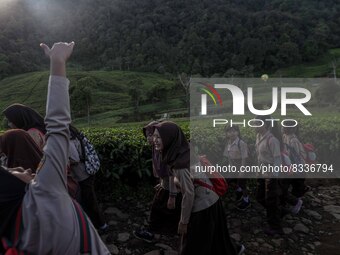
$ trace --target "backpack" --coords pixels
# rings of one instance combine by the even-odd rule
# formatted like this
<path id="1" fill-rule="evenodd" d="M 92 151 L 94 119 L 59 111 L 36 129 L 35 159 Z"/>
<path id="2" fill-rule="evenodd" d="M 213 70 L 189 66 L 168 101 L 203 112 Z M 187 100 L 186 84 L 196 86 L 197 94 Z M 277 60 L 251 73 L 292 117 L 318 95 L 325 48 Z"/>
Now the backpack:
<path id="1" fill-rule="evenodd" d="M 288 153 L 287 152 L 289 159 L 290 157 L 291 164 L 297 164 L 295 165 L 303 164 L 302 156 L 295 150 L 295 148 L 285 143 L 286 144 L 284 144 L 287 149 Z"/>
<path id="2" fill-rule="evenodd" d="M 289 154 L 286 150 L 282 150 L 280 147 L 280 150 L 281 162 L 283 166 L 288 166 L 291 171 L 291 166 L 293 162 L 292 161 Z M 276 137 L 274 136 L 273 135 L 268 137 L 266 143 L 267 141 L 267 147 L 270 148 L 269 145 L 269 141 L 272 137 Z"/>
<path id="3" fill-rule="evenodd" d="M 80 236 L 81 240 L 80 241 L 80 254 L 91 254 L 91 234 L 89 231 L 89 220 L 85 213 L 77 202 L 73 201 L 74 206 L 76 210 L 78 222 L 79 222 Z M 18 246 L 21 234 L 23 228 L 22 217 L 22 206 L 20 206 L 16 216 L 15 227 L 12 234 L 12 242 L 6 238 L 2 238 L 2 243 L 5 250 L 4 255 L 29 255 L 29 253 L 24 251 L 18 250 L 17 246 Z"/>
<path id="4" fill-rule="evenodd" d="M 93 145 L 91 144 L 87 138 L 82 132 L 78 132 L 77 136 L 76 137 L 80 142 L 82 149 L 82 155 L 80 155 L 80 157 L 81 161 L 85 163 L 85 169 L 88 174 L 93 175 L 97 173 L 100 167 L 100 161 L 98 156 L 95 150 Z"/>
<path id="5" fill-rule="evenodd" d="M 315 150 L 315 146 L 313 144 L 307 143 L 308 144 L 303 144 L 303 147 L 306 153 L 306 157 L 304 159 L 306 164 L 315 164 L 317 161 L 317 156 Z"/>
<path id="6" fill-rule="evenodd" d="M 216 172 L 207 172 L 206 174 L 210 181 L 212 185 L 212 186 L 198 179 L 194 179 L 194 184 L 196 184 L 200 186 L 202 186 L 215 192 L 218 196 L 222 196 L 227 192 L 228 186 L 228 185 L 225 179 L 220 173 Z M 205 155 L 203 155 L 198 157 L 202 166 L 210 166 L 212 165 Z"/>

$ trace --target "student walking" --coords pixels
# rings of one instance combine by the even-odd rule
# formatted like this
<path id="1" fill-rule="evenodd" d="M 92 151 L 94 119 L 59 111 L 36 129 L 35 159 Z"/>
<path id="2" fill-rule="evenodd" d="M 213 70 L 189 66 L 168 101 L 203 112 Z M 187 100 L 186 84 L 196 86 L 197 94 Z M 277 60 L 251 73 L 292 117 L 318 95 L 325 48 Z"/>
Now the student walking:
<path id="1" fill-rule="evenodd" d="M 293 150 L 295 154 L 299 157 L 299 163 L 304 164 L 305 164 L 306 152 L 303 146 L 298 137 L 298 126 L 294 127 L 284 127 L 283 130 L 283 137 L 282 135 L 283 142 L 286 146 L 286 149 L 290 155 L 290 150 Z M 303 178 L 299 178 L 297 179 L 291 179 L 292 190 L 292 194 L 297 197 L 300 198 L 307 192 L 310 190 L 310 186 L 309 188 L 305 183 L 305 179 Z M 294 123 L 287 121 L 287 125 L 291 126 L 295 124 Z"/>
<path id="2" fill-rule="evenodd" d="M 8 122 L 9 128 L 14 129 L 18 129 L 25 130 L 31 137 L 38 147 L 42 153 L 45 143 L 46 129 L 43 117 L 39 113 L 33 109 L 27 106 L 20 104 L 16 104 L 9 105 L 3 112 Z M 78 183 L 71 175 L 68 171 L 67 179 L 67 183 L 69 192 L 72 197 L 80 201 L 80 188 Z"/>
<path id="3" fill-rule="evenodd" d="M 246 161 L 248 157 L 248 147 L 246 142 L 243 139 L 242 141 L 239 127 L 234 125 L 235 126 L 226 126 L 225 129 L 227 139 L 227 143 L 223 155 L 227 158 L 229 165 L 236 166 L 238 170 L 242 166 L 246 166 Z M 245 210 L 251 206 L 249 195 L 247 187 L 247 179 L 243 178 L 237 179 L 236 199 L 237 205 L 236 203 L 236 208 L 241 211 Z"/>
<path id="4" fill-rule="evenodd" d="M 0 207 L 1 219 L 0 223 L 1 237 L 12 242 L 2 242 L 6 245 L 5 249 L 16 249 L 22 252 L 41 255 L 56 254 L 72 255 L 77 254 L 111 254 L 101 240 L 94 227 L 82 211 L 80 206 L 72 200 L 67 191 L 66 180 L 66 168 L 69 156 L 69 139 L 70 109 L 68 88 L 69 82 L 66 78 L 66 61 L 72 52 L 74 43 L 56 43 L 51 49 L 44 44 L 40 45 L 50 59 L 51 67 L 51 75 L 49 80 L 45 122 L 48 135 L 44 149 L 44 156 L 35 176 L 31 175 L 28 171 L 20 171 L 16 169 L 6 170 L 0 167 Z M 10 234 L 13 229 L 21 229 L 14 240 Z"/>
<path id="5" fill-rule="evenodd" d="M 106 233 L 109 229 L 109 225 L 106 223 L 105 218 L 99 206 L 96 194 L 94 185 L 95 181 L 95 175 L 91 175 L 86 171 L 85 158 L 85 149 L 81 139 L 80 132 L 72 125 L 69 126 L 70 132 L 70 142 L 69 161 L 70 173 L 73 179 L 79 183 L 81 196 L 80 198 L 80 202 L 86 213 L 87 213 L 95 227 L 97 228 L 100 233 Z"/>
<path id="6" fill-rule="evenodd" d="M 259 165 L 272 166 L 279 166 L 282 164 L 281 159 L 281 153 L 278 129 L 276 125 L 272 126 L 271 116 L 256 116 L 257 122 L 258 127 L 254 128 L 257 134 L 256 139 L 256 149 Z M 281 193 L 278 180 L 276 175 L 272 174 L 268 178 L 264 177 L 258 179 L 256 199 L 259 203 L 265 207 L 267 215 L 267 220 L 269 227 L 264 230 L 267 235 L 283 234 L 280 217 L 281 213 L 279 203 L 279 197 Z"/>
<path id="7" fill-rule="evenodd" d="M 152 204 L 149 221 L 149 226 L 148 230 L 142 229 L 133 232 L 135 236 L 148 242 L 152 241 L 154 237 L 153 233 L 174 234 L 177 232 L 177 225 L 180 219 L 181 205 L 181 194 L 177 190 L 172 172 L 168 167 L 166 163 L 162 162 L 161 153 L 155 149 L 153 142 L 154 125 L 160 124 L 156 121 L 152 121 L 143 128 L 143 133 L 149 143 L 152 147 L 152 159 L 153 173 L 154 177 L 159 178 L 159 183 L 155 188 L 156 193 L 155 193 Z"/>
<path id="8" fill-rule="evenodd" d="M 181 129 L 175 123 L 166 121 L 155 126 L 154 137 L 154 145 L 156 150 L 160 151 L 163 160 L 174 173 L 179 182 L 182 195 L 182 202 L 181 215 L 178 227 L 178 232 L 181 236 L 180 255 L 209 255 L 242 254 L 245 246 L 235 247 L 229 235 L 224 210 L 221 201 L 216 193 L 211 190 L 199 185 L 194 185 L 193 178 L 198 178 L 202 181 L 212 185 L 210 181 L 202 175 L 194 176 L 194 169 L 195 165 L 200 164 L 198 158 L 190 166 L 190 150 L 189 145 Z"/>

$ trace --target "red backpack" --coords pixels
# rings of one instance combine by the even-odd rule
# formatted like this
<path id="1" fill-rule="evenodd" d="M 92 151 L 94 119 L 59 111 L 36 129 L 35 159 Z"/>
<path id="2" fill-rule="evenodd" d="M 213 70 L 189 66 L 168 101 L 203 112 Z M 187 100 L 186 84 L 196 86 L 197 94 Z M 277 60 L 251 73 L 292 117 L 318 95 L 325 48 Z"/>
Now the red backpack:
<path id="1" fill-rule="evenodd" d="M 21 205 L 17 213 L 15 224 L 15 228 L 13 232 L 12 241 L 2 237 L 2 243 L 5 250 L 5 255 L 29 255 L 30 253 L 23 251 L 18 250 L 17 248 L 20 238 L 23 227 L 22 220 L 22 207 Z M 78 203 L 74 201 L 73 203 L 75 207 L 77 214 L 81 236 L 80 245 L 80 254 L 91 254 L 91 235 L 89 231 L 89 221 L 86 215 Z"/>
<path id="2" fill-rule="evenodd" d="M 306 153 L 306 157 L 304 159 L 306 164 L 313 164 L 317 163 L 317 158 L 314 145 L 309 143 L 305 144 L 303 144 L 304 149 Z"/>
<path id="3" fill-rule="evenodd" d="M 218 196 L 222 196 L 227 192 L 228 186 L 228 185 L 225 179 L 220 173 L 216 172 L 207 172 L 206 174 L 212 184 L 212 186 L 198 179 L 194 179 L 194 183 L 200 186 L 202 186 L 215 192 Z M 202 166 L 210 166 L 212 165 L 205 155 L 201 156 L 199 156 L 199 159 Z"/>

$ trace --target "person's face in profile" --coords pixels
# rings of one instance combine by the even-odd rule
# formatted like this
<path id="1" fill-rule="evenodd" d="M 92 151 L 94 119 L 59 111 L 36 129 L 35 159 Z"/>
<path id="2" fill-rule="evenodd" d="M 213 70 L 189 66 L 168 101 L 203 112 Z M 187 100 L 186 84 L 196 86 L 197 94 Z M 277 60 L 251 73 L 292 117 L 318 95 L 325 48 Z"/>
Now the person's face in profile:
<path id="1" fill-rule="evenodd" d="M 264 124 L 264 123 L 259 120 L 257 120 L 253 122 L 253 125 L 257 127 L 254 127 L 256 133 L 259 134 L 264 134 L 267 130 Z"/>
<path id="2" fill-rule="evenodd" d="M 163 143 L 160 135 L 158 130 L 156 128 L 153 134 L 153 142 L 156 150 L 161 151 L 163 150 Z"/>
<path id="3" fill-rule="evenodd" d="M 148 131 L 146 131 L 146 135 L 147 141 L 150 145 L 153 145 L 153 133 Z"/>
<path id="4" fill-rule="evenodd" d="M 6 128 L 12 129 L 16 129 L 17 127 L 10 121 L 6 118 L 5 119 L 5 124 Z"/>

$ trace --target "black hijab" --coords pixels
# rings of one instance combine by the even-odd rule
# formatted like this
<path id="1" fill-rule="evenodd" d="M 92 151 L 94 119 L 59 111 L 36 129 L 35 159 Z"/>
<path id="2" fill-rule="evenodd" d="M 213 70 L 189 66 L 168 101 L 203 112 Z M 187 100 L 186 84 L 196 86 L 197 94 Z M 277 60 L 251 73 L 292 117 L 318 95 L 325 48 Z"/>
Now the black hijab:
<path id="1" fill-rule="evenodd" d="M 12 228 L 11 228 L 14 224 L 17 212 L 22 202 L 25 192 L 26 183 L 25 183 L 10 173 L 6 171 L 3 167 L 0 167 L 0 227 L 0 237 L 9 237 L 10 232 Z"/>
<path id="2" fill-rule="evenodd" d="M 162 140 L 163 145 L 162 158 L 164 162 L 168 164 L 171 169 L 175 169 L 190 168 L 190 149 L 189 144 L 183 132 L 180 127 L 176 124 L 170 121 L 166 121 L 155 125 L 155 129 L 157 129 L 159 133 Z"/>
<path id="3" fill-rule="evenodd" d="M 12 104 L 3 111 L 3 113 L 9 121 L 13 123 L 18 129 L 22 129 L 27 131 L 32 128 L 36 128 L 44 134 L 46 134 L 46 131 L 44 122 L 44 118 L 37 112 L 31 108 L 27 106 L 20 104 Z"/>

